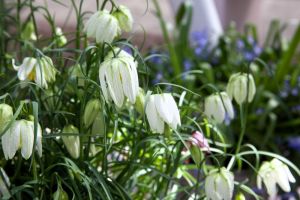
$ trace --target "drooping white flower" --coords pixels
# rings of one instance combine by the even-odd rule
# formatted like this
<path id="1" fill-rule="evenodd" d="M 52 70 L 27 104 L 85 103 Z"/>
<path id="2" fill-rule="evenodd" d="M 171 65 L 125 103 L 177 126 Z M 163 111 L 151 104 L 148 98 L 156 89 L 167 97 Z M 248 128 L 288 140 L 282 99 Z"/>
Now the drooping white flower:
<path id="1" fill-rule="evenodd" d="M 21 153 L 23 158 L 27 159 L 31 156 L 33 148 L 34 140 L 34 122 L 25 120 L 18 120 L 14 122 L 13 122 L 11 127 L 3 134 L 2 139 L 2 148 L 4 153 L 5 159 L 12 159 L 19 148 L 20 150 L 21 148 Z M 40 126 L 38 123 L 37 130 L 36 148 L 40 157 L 42 156 L 42 131 Z"/>
<path id="2" fill-rule="evenodd" d="M 1 175 L 0 177 L 0 197 L 7 199 L 9 199 L 10 195 L 8 186 L 9 188 L 11 184 L 9 178 L 6 173 L 3 169 L 4 168 L 0 167 L 0 170 L 3 176 L 3 179 Z"/>
<path id="3" fill-rule="evenodd" d="M 24 81 L 26 80 L 35 81 L 38 86 L 48 89 L 48 83 L 55 81 L 55 76 L 57 72 L 55 68 L 51 59 L 52 58 L 50 58 L 46 56 L 42 56 L 41 58 L 37 59 L 32 57 L 28 57 L 24 58 L 23 62 L 20 66 L 16 66 L 13 58 L 12 62 L 13 66 L 16 71 L 18 71 L 18 76 L 19 80 Z"/>
<path id="4" fill-rule="evenodd" d="M 121 28 L 122 29 L 127 32 L 130 32 L 132 29 L 133 23 L 133 19 L 132 15 L 130 11 L 126 6 L 121 5 L 119 6 L 118 6 L 117 10 L 112 13 L 117 19 Z"/>
<path id="5" fill-rule="evenodd" d="M 146 102 L 146 106 L 145 110 L 146 114 L 151 130 L 159 133 L 163 133 L 164 131 L 164 127 L 165 127 L 164 123 L 167 123 L 171 128 L 175 130 L 177 127 L 181 125 L 181 123 L 179 111 L 175 101 L 173 97 L 170 93 L 164 93 L 162 94 L 156 94 L 150 95 L 148 101 Z"/>
<path id="6" fill-rule="evenodd" d="M 225 119 L 226 115 L 227 116 L 231 119 L 233 119 L 234 115 L 234 111 L 233 108 L 232 103 L 226 92 L 222 92 L 214 94 L 213 94 L 207 97 L 206 97 L 204 105 L 204 113 L 209 117 L 215 119 L 218 123 L 222 123 Z"/>
<path id="7" fill-rule="evenodd" d="M 115 47 L 114 52 L 119 54 L 114 57 L 114 54 L 111 52 L 106 56 L 103 63 L 101 63 L 99 71 L 99 76 L 101 87 L 102 92 L 107 103 L 112 100 L 118 108 L 121 108 L 123 104 L 126 96 L 130 102 L 134 104 L 136 100 L 136 96 L 138 95 L 139 88 L 139 84 L 137 70 L 137 63 L 132 56 L 123 50 L 119 50 L 119 49 Z"/>
<path id="8" fill-rule="evenodd" d="M 63 129 L 62 133 L 63 132 L 65 134 L 70 134 L 70 136 L 62 136 L 62 139 L 69 153 L 72 157 L 76 159 L 79 158 L 80 154 L 80 139 L 78 135 L 79 135 L 79 131 L 75 126 L 71 125 L 66 125 Z"/>
<path id="9" fill-rule="evenodd" d="M 291 190 L 289 182 L 295 183 L 294 182 L 296 181 L 292 174 L 287 166 L 279 160 L 275 158 L 269 162 L 267 161 L 263 163 L 258 172 L 257 179 L 257 185 L 259 189 L 262 189 L 262 181 L 266 187 L 268 195 L 271 197 L 275 197 L 277 195 L 277 191 L 276 184 L 280 186 L 282 190 L 286 192 L 290 192 Z"/>
<path id="10" fill-rule="evenodd" d="M 233 173 L 227 170 L 227 169 L 223 167 L 220 169 L 211 170 L 205 180 L 205 192 L 208 200 L 231 200 L 233 195 L 234 185 L 234 177 Z"/>
<path id="11" fill-rule="evenodd" d="M 104 10 L 102 11 L 98 11 L 95 13 L 90 17 L 85 25 L 84 30 L 87 34 L 88 37 L 96 38 L 96 42 L 101 43 L 105 42 L 110 43 L 114 40 L 114 38 L 121 34 L 121 30 L 119 24 L 119 23 L 115 16 L 111 15 L 108 10 Z"/>
<path id="12" fill-rule="evenodd" d="M 248 102 L 251 102 L 255 96 L 256 90 L 255 82 L 253 77 L 251 74 L 241 73 L 235 73 L 237 74 L 233 74 L 229 79 L 229 81 L 227 87 L 227 91 L 228 95 L 231 99 L 234 98 L 239 105 L 240 105 L 246 101 L 248 95 Z"/>
<path id="13" fill-rule="evenodd" d="M 13 117 L 13 111 L 12 107 L 7 104 L 3 103 L 1 104 L 0 105 L 0 132 L 2 132 L 6 127 Z"/>
<path id="14" fill-rule="evenodd" d="M 89 100 L 85 107 L 84 113 L 83 116 L 83 121 L 86 127 L 89 127 L 95 120 L 100 111 L 101 107 L 101 103 L 99 99 L 92 99 L 90 100 Z"/>

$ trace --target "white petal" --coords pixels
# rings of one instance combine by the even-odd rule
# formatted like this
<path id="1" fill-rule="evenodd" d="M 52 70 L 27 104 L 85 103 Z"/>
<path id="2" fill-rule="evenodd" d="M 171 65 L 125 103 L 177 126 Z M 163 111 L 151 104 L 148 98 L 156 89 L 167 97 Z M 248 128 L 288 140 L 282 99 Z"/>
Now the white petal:
<path id="1" fill-rule="evenodd" d="M 167 101 L 170 106 L 170 108 L 171 114 L 173 118 L 171 123 L 170 126 L 174 129 L 176 129 L 178 125 L 179 127 L 181 124 L 180 116 L 178 108 L 176 103 L 172 95 L 170 94 L 165 94 L 165 97 Z"/>
<path id="2" fill-rule="evenodd" d="M 276 196 L 277 192 L 276 183 L 275 179 L 277 178 L 275 177 L 271 174 L 268 174 L 270 175 L 264 177 L 263 181 L 267 189 L 267 194 L 268 192 L 269 196 L 273 197 Z"/>
<path id="3" fill-rule="evenodd" d="M 33 147 L 34 139 L 34 135 L 33 122 L 29 121 L 21 120 L 22 121 L 20 126 L 21 132 L 21 153 L 24 159 L 28 159 L 31 156 Z"/>
<path id="4" fill-rule="evenodd" d="M 97 28 L 97 19 L 99 16 L 99 12 L 97 12 L 91 16 L 87 22 L 86 26 L 84 28 L 85 32 L 87 32 L 87 36 L 90 37 L 95 37 Z"/>
<path id="5" fill-rule="evenodd" d="M 108 66 L 106 65 L 109 63 L 105 62 L 101 64 L 99 70 L 99 78 L 102 92 L 106 102 L 109 103 L 111 98 L 108 92 L 106 76 L 106 70 Z"/>
<path id="6" fill-rule="evenodd" d="M 252 101 L 254 97 L 256 92 L 256 88 L 254 79 L 252 75 L 250 73 L 249 76 L 249 88 L 248 101 L 250 102 Z"/>
<path id="7" fill-rule="evenodd" d="M 158 114 L 155 106 L 154 97 L 152 94 L 149 98 L 149 99 L 146 106 L 146 114 L 151 130 L 159 133 L 163 133 L 164 131 L 164 123 L 160 116 Z"/>
<path id="8" fill-rule="evenodd" d="M 125 62 L 120 62 L 120 67 L 119 65 L 120 73 L 120 74 L 122 78 L 122 84 L 125 96 L 129 99 L 130 102 L 134 104 L 136 99 L 136 94 L 134 93 L 135 88 L 133 86 L 133 82 L 131 74 L 131 70 L 130 69 Z"/>
<path id="9" fill-rule="evenodd" d="M 119 62 L 115 60 L 112 60 L 111 66 L 107 68 L 106 77 L 109 91 L 112 98 L 117 107 L 120 108 L 122 107 L 124 100 L 124 93 L 123 91 L 119 69 L 119 65 L 118 67 Z"/>
<path id="10" fill-rule="evenodd" d="M 222 101 L 218 93 L 218 97 L 213 100 L 215 101 L 213 101 L 215 105 L 214 104 L 215 109 L 214 107 L 215 110 L 213 114 L 214 119 L 219 123 L 222 123 L 224 121 L 225 117 L 225 109 L 223 105 Z"/>
<path id="11" fill-rule="evenodd" d="M 36 145 L 39 156 L 42 157 L 42 132 L 40 124 L 38 124 L 37 129 L 37 134 Z"/>
<path id="12" fill-rule="evenodd" d="M 165 94 L 155 94 L 154 97 L 155 106 L 157 111 L 159 115 L 167 124 L 171 124 L 173 117 L 171 113 L 172 112 L 171 109 L 169 102 L 168 102 Z"/>
<path id="13" fill-rule="evenodd" d="M 37 60 L 35 58 L 27 57 L 25 58 L 24 59 L 22 65 L 18 66 L 20 67 L 14 66 L 15 69 L 18 68 L 18 76 L 19 80 L 26 80 L 28 76 L 31 72 L 35 66 L 37 62 Z"/>

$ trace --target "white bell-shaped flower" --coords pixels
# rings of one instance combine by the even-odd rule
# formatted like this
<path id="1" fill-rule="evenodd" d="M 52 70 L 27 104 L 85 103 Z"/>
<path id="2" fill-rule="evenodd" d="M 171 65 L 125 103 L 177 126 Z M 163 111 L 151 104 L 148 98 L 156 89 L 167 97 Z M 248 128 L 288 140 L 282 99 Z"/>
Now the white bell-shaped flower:
<path id="1" fill-rule="evenodd" d="M 177 127 L 181 125 L 181 123 L 179 111 L 175 101 L 173 97 L 170 93 L 164 93 L 162 94 L 156 94 L 150 95 L 148 101 L 146 102 L 146 106 L 145 110 L 146 114 L 151 130 L 155 132 L 162 133 L 164 132 L 164 123 L 167 123 L 171 128 L 175 130 Z"/>
<path id="2" fill-rule="evenodd" d="M 33 121 L 21 120 L 16 120 L 18 121 L 13 122 L 11 127 L 3 134 L 2 139 L 2 148 L 4 153 L 5 159 L 12 159 L 19 148 L 20 150 L 21 148 L 21 153 L 23 158 L 27 159 L 31 156 L 33 148 L 34 140 L 34 123 Z M 42 156 L 42 131 L 40 126 L 38 123 L 37 130 L 36 148 L 40 157 Z"/>
<path id="3" fill-rule="evenodd" d="M 118 6 L 117 10 L 112 13 L 117 19 L 122 30 L 127 31 L 125 32 L 130 32 L 132 29 L 133 23 L 133 19 L 132 15 L 130 11 L 126 6 L 121 5 L 119 6 Z"/>
<path id="4" fill-rule="evenodd" d="M 26 80 L 35 81 L 38 86 L 48 89 L 48 83 L 55 81 L 55 76 L 57 72 L 57 71 L 53 65 L 52 59 L 46 56 L 42 56 L 41 58 L 37 59 L 32 57 L 28 57 L 24 58 L 23 62 L 20 66 L 16 66 L 13 58 L 12 62 L 13 66 L 16 71 L 18 71 L 18 76 L 19 80 L 24 81 Z"/>
<path id="5" fill-rule="evenodd" d="M 106 56 L 103 63 L 101 63 L 99 71 L 99 78 L 102 92 L 107 103 L 112 100 L 118 108 L 121 108 L 123 104 L 126 96 L 133 105 L 135 102 L 138 94 L 139 88 L 139 83 L 137 71 L 137 63 L 132 56 L 123 50 L 116 48 L 115 47 L 114 52 L 119 54 L 114 57 L 115 55 L 111 52 Z"/>
<path id="6" fill-rule="evenodd" d="M 280 186 L 282 190 L 286 192 L 290 192 L 291 190 L 289 182 L 294 183 L 296 181 L 292 174 L 287 166 L 279 160 L 275 158 L 272 161 L 263 163 L 258 172 L 257 179 L 257 185 L 259 189 L 262 189 L 262 181 L 266 187 L 268 195 L 271 197 L 275 197 L 277 195 L 277 191 L 276 184 Z"/>
<path id="7" fill-rule="evenodd" d="M 253 77 L 251 74 L 241 73 L 235 73 L 237 74 L 233 74 L 229 79 L 229 81 L 227 87 L 227 91 L 228 95 L 231 99 L 234 98 L 239 105 L 240 105 L 246 101 L 246 100 L 248 96 L 248 102 L 251 102 L 255 96 L 256 90 L 255 82 Z"/>
<path id="8" fill-rule="evenodd" d="M 108 10 L 104 10 L 102 11 L 98 11 L 91 16 L 88 20 L 84 28 L 84 30 L 87 34 L 88 37 L 96 38 L 96 42 L 101 43 L 105 42 L 110 43 L 114 40 L 114 38 L 121 34 L 121 30 L 119 24 L 119 23 L 115 16 L 111 15 Z"/>
<path id="9" fill-rule="evenodd" d="M 234 174 L 225 168 L 223 167 L 220 169 L 211 170 L 205 180 L 205 192 L 208 200 L 231 200 L 233 195 L 234 185 Z"/>
<path id="10" fill-rule="evenodd" d="M 7 104 L 3 103 L 1 104 L 0 105 L 0 132 L 2 132 L 6 127 L 13 117 L 13 111 L 12 107 Z"/>
<path id="11" fill-rule="evenodd" d="M 76 159 L 79 158 L 80 154 L 80 144 L 79 131 L 75 126 L 71 125 L 66 125 L 63 129 L 63 134 L 70 134 L 70 136 L 66 135 L 62 136 L 62 139 L 69 153 L 72 157 Z"/>
<path id="12" fill-rule="evenodd" d="M 216 120 L 218 123 L 222 123 L 225 119 L 226 116 L 233 120 L 234 116 L 234 112 L 232 103 L 229 97 L 226 92 L 222 92 L 214 94 L 213 94 L 207 97 L 206 98 L 204 104 L 204 111 L 205 115 Z"/>

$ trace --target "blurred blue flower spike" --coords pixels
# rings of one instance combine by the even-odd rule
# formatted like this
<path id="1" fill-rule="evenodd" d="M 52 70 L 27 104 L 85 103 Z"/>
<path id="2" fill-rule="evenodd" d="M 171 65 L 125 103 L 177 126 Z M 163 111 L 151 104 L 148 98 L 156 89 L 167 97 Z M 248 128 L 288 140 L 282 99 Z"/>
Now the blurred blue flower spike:
<path id="1" fill-rule="evenodd" d="M 192 41 L 195 45 L 196 43 L 196 46 L 204 48 L 208 43 L 208 37 L 206 32 L 202 31 L 196 31 L 192 33 Z"/>

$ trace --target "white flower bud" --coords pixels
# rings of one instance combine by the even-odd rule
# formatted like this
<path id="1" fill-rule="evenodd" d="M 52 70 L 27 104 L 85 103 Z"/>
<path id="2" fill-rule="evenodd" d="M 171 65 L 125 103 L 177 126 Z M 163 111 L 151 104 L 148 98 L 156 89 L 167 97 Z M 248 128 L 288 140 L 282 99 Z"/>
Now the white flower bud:
<path id="1" fill-rule="evenodd" d="M 121 33 L 121 29 L 120 29 L 118 20 L 106 10 L 102 10 L 104 11 L 99 11 L 93 14 L 89 19 L 86 24 L 84 28 L 84 30 L 87 34 L 88 37 L 96 38 L 96 42 L 101 43 L 105 42 L 110 43 L 114 40 L 114 38 L 120 35 Z"/>
<path id="2" fill-rule="evenodd" d="M 51 59 L 52 58 L 46 57 L 48 56 L 44 56 L 38 59 L 37 59 L 30 57 L 28 57 L 24 58 L 23 62 L 20 66 L 16 66 L 14 60 L 12 60 L 12 63 L 15 70 L 18 71 L 18 77 L 20 81 L 30 80 L 31 81 L 35 81 L 38 86 L 48 89 L 48 83 L 56 81 L 55 80 L 55 76 L 57 72 L 55 68 Z"/>
<path id="3" fill-rule="evenodd" d="M 139 84 L 137 70 L 137 63 L 132 56 L 123 50 L 120 51 L 117 47 L 114 50 L 115 53 L 120 52 L 115 58 L 111 51 L 105 58 L 103 63 L 101 63 L 99 71 L 99 78 L 102 92 L 107 103 L 112 100 L 118 108 L 121 108 L 123 104 L 126 96 L 133 105 L 135 102 L 138 94 L 139 88 Z"/>
<path id="4" fill-rule="evenodd" d="M 286 192 L 290 192 L 291 190 L 289 182 L 294 183 L 295 183 L 295 179 L 291 173 L 288 167 L 278 159 L 274 158 L 272 161 L 263 163 L 258 172 L 257 179 L 257 185 L 259 189 L 262 189 L 262 181 L 266 187 L 267 191 L 267 192 L 271 198 L 273 198 L 277 195 L 277 191 L 276 184 L 280 186 L 282 190 Z"/>
<path id="5" fill-rule="evenodd" d="M 12 107 L 7 104 L 3 103 L 1 104 L 0 105 L 0 132 L 2 132 L 6 127 L 13 117 L 13 111 Z"/>
<path id="6" fill-rule="evenodd" d="M 234 111 L 233 108 L 232 103 L 226 92 L 222 92 L 214 94 L 213 94 L 207 97 L 206 97 L 204 105 L 204 113 L 209 117 L 216 120 L 216 122 L 221 123 L 224 121 L 226 116 L 230 118 L 231 119 L 233 119 L 234 115 Z"/>
<path id="7" fill-rule="evenodd" d="M 79 131 L 75 126 L 71 125 L 66 125 L 63 129 L 62 133 L 65 134 L 70 134 L 70 136 L 65 136 L 67 135 L 62 136 L 62 139 L 70 155 L 75 159 L 79 158 L 80 154 L 80 139 L 78 135 L 79 135 Z"/>
<path id="8" fill-rule="evenodd" d="M 172 129 L 176 130 L 179 125 L 180 127 L 181 123 L 180 116 L 178 108 L 174 99 L 172 95 L 168 93 L 164 93 L 162 94 L 156 94 L 150 95 L 148 101 L 147 101 L 145 110 L 146 114 L 151 130 L 159 133 L 163 133 L 164 131 L 164 123 L 167 123 Z"/>
<path id="9" fill-rule="evenodd" d="M 233 173 L 227 170 L 227 169 L 223 167 L 220 169 L 211 170 L 205 180 L 205 192 L 208 200 L 231 200 L 233 195 L 234 185 L 234 177 Z"/>
<path id="10" fill-rule="evenodd" d="M 235 73 L 237 74 L 233 74 L 229 79 L 229 81 L 227 87 L 227 91 L 228 95 L 231 99 L 234 98 L 239 105 L 240 105 L 246 101 L 246 100 L 248 96 L 248 102 L 251 102 L 255 96 L 256 90 L 255 82 L 253 77 L 251 74 L 241 73 Z"/>
<path id="11" fill-rule="evenodd" d="M 130 32 L 132 29 L 133 23 L 133 19 L 132 15 L 130 11 L 126 6 L 121 5 L 119 6 L 118 6 L 117 10 L 112 13 L 117 19 L 121 28 L 122 29 L 127 32 Z"/>
<path id="12" fill-rule="evenodd" d="M 88 101 L 85 108 L 83 117 L 83 121 L 86 127 L 88 127 L 93 123 L 100 111 L 101 107 L 101 103 L 99 99 L 92 99 Z"/>
<path id="13" fill-rule="evenodd" d="M 60 27 L 56 27 L 55 30 L 55 40 L 56 44 L 60 47 L 65 45 L 67 42 L 67 40 Z"/>
<path id="14" fill-rule="evenodd" d="M 135 107 L 138 112 L 142 115 L 144 114 L 145 98 L 145 93 L 143 89 L 141 88 L 139 88 L 138 94 L 136 100 Z"/>

